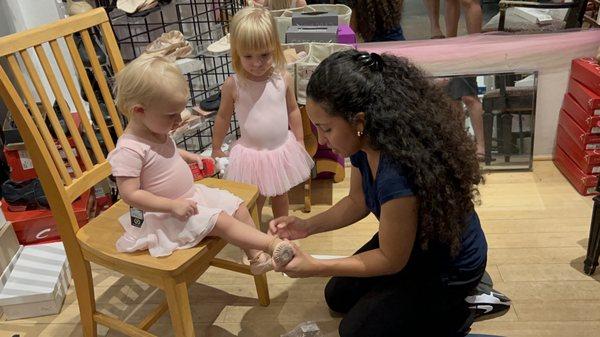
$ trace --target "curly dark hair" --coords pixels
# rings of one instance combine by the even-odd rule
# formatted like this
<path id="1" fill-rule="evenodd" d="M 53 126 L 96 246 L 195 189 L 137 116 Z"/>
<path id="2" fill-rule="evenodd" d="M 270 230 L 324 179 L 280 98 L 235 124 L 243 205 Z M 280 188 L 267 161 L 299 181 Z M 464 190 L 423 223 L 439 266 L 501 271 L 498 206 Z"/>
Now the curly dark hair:
<path id="1" fill-rule="evenodd" d="M 403 0 L 353 0 L 352 7 L 353 15 L 359 35 L 366 41 L 371 41 L 377 32 L 383 34 L 397 27 L 400 23 Z"/>
<path id="2" fill-rule="evenodd" d="M 407 60 L 396 56 L 371 54 L 354 50 L 348 50 L 333 54 L 322 62 L 315 70 L 308 83 L 307 97 L 323 107 L 329 115 L 342 117 L 349 123 L 353 123 L 356 114 L 363 111 L 365 115 L 364 135 L 368 137 L 369 146 L 391 158 L 395 164 L 399 165 L 412 183 L 419 203 L 418 228 L 418 241 L 423 249 L 427 249 L 430 243 L 438 243 L 448 248 L 453 257 L 459 252 L 462 234 L 467 222 L 467 217 L 473 210 L 474 202 L 479 202 L 478 184 L 484 181 L 476 155 L 476 148 L 464 125 L 464 118 L 441 88 L 435 85 L 425 73 Z"/>

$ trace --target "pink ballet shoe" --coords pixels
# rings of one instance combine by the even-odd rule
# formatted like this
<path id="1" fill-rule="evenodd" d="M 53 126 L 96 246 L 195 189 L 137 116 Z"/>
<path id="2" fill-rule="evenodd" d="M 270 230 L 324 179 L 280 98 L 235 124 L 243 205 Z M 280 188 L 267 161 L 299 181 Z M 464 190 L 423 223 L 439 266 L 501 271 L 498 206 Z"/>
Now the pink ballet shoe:
<path id="1" fill-rule="evenodd" d="M 260 275 L 274 269 L 273 262 L 272 258 L 265 252 L 261 252 L 249 261 L 250 266 L 250 270 L 253 275 Z"/>
<path id="2" fill-rule="evenodd" d="M 272 254 L 272 259 L 276 266 L 283 266 L 290 262 L 294 258 L 294 253 L 292 244 L 289 241 L 285 240 L 281 241 L 274 246 Z"/>

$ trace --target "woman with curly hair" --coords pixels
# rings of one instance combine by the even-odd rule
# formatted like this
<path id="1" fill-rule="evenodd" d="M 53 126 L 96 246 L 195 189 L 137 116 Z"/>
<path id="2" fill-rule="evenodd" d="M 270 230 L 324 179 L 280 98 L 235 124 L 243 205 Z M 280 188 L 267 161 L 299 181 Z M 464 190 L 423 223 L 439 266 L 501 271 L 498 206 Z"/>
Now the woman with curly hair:
<path id="1" fill-rule="evenodd" d="M 346 3 L 352 10 L 352 15 L 350 24 L 353 30 L 360 35 L 365 42 L 398 41 L 405 40 L 400 23 L 403 0 L 347 0 L 345 1 L 336 1 L 336 3 Z"/>
<path id="2" fill-rule="evenodd" d="M 307 112 L 318 131 L 319 141 L 343 156 L 349 156 L 352 164 L 349 194 L 325 212 L 306 219 L 291 216 L 274 219 L 269 223 L 269 231 L 282 238 L 295 239 L 348 226 L 373 213 L 379 221 L 378 233 L 351 257 L 324 260 L 316 259 L 294 246 L 296 256 L 287 266 L 278 269 L 291 277 L 332 276 L 325 289 L 325 298 L 330 308 L 345 315 L 339 326 L 340 336 L 461 336 L 466 334 L 473 319 L 464 299 L 477 285 L 485 270 L 487 258 L 487 243 L 474 207 L 478 194 L 477 186 L 482 180 L 474 144 L 464 127 L 460 114 L 441 89 L 432 83 L 421 70 L 402 58 L 350 50 L 332 54 L 315 69 L 307 88 Z"/>

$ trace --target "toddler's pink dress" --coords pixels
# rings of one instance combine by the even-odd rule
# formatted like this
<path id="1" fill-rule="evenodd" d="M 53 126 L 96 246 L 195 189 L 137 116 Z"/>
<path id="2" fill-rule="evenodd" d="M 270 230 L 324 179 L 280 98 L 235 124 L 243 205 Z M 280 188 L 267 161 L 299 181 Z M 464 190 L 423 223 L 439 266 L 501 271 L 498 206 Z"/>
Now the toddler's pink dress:
<path id="1" fill-rule="evenodd" d="M 154 212 L 144 212 L 144 221 L 140 228 L 132 226 L 129 211 L 118 219 L 126 231 L 116 243 L 118 252 L 127 252 L 148 249 L 150 254 L 157 257 L 170 255 L 174 250 L 193 247 L 212 231 L 218 216 L 222 211 L 232 216 L 242 203 L 241 199 L 227 191 L 207 187 L 203 185 L 193 183 L 193 177 L 190 168 L 180 155 L 173 140 L 169 136 L 165 143 L 157 143 L 129 134 L 123 134 L 119 139 L 115 149 L 109 153 L 108 160 L 112 167 L 112 174 L 116 177 L 140 177 L 140 188 L 155 195 L 171 199 L 186 198 L 197 202 L 198 214 L 192 216 L 185 222 L 179 221 L 168 213 Z"/>
<path id="2" fill-rule="evenodd" d="M 286 87 L 284 78 L 278 74 L 274 74 L 268 80 L 258 82 L 233 76 L 237 89 L 234 108 L 240 127 L 241 136 L 232 148 L 229 155 L 229 164 L 226 175 L 227 179 L 257 185 L 262 196 L 276 196 L 288 192 L 291 188 L 308 179 L 314 163 L 310 156 L 288 128 L 288 115 L 286 99 Z"/>

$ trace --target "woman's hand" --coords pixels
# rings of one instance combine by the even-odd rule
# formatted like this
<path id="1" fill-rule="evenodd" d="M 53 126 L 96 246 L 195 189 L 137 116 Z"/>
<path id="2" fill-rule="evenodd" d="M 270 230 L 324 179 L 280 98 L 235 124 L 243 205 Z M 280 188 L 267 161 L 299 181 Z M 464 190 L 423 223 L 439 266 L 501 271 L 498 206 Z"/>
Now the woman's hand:
<path id="1" fill-rule="evenodd" d="M 314 258 L 310 255 L 301 250 L 298 246 L 293 243 L 291 243 L 294 250 L 294 257 L 289 263 L 284 266 L 279 267 L 275 266 L 275 271 L 284 272 L 288 276 L 294 278 L 302 278 L 306 277 L 319 276 L 321 265 L 320 260 Z"/>
<path id="2" fill-rule="evenodd" d="M 307 221 L 294 216 L 284 216 L 271 220 L 269 223 L 269 228 L 268 233 L 272 235 L 280 237 L 281 239 L 285 239 L 292 240 L 304 238 L 310 235 L 309 231 Z"/>
<path id="3" fill-rule="evenodd" d="M 180 221 L 184 222 L 188 220 L 188 218 L 198 213 L 197 206 L 196 202 L 191 200 L 185 199 L 177 199 L 172 201 L 171 211 L 171 215 L 178 219 Z"/>

